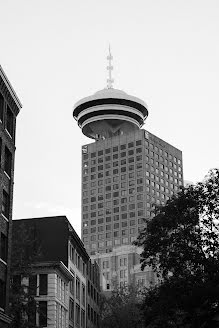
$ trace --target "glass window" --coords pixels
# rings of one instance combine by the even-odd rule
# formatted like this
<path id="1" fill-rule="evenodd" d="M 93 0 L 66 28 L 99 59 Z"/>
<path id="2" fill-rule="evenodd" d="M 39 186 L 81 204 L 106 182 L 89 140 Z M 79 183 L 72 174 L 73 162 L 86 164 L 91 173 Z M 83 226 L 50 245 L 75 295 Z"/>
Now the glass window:
<path id="1" fill-rule="evenodd" d="M 6 128 L 9 133 L 11 137 L 13 137 L 14 131 L 14 117 L 12 112 L 9 106 L 7 106 L 7 111 L 6 124 Z"/>

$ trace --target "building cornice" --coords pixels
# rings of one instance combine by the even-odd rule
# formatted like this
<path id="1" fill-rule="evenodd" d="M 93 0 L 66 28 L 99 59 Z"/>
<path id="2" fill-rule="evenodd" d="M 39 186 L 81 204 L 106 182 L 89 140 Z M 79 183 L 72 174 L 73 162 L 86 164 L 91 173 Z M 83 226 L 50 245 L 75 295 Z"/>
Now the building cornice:
<path id="1" fill-rule="evenodd" d="M 22 105 L 17 95 L 14 90 L 5 73 L 1 65 L 0 66 L 0 76 L 4 83 L 12 98 L 16 105 L 19 110 L 22 108 Z"/>

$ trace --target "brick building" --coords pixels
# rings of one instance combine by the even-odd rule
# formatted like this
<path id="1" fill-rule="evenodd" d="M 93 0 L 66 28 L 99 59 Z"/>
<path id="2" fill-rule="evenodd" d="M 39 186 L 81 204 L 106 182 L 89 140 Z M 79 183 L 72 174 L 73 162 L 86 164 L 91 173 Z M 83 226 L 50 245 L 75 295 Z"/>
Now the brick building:
<path id="1" fill-rule="evenodd" d="M 13 190 L 14 182 L 14 168 L 15 146 L 15 140 L 16 118 L 22 106 L 17 96 L 10 83 L 1 66 L 0 67 L 0 176 L 1 180 L 0 191 L 0 237 L 0 327 L 3 328 L 8 327 L 10 320 L 8 316 L 9 289 L 10 269 L 11 243 L 12 217 Z"/>

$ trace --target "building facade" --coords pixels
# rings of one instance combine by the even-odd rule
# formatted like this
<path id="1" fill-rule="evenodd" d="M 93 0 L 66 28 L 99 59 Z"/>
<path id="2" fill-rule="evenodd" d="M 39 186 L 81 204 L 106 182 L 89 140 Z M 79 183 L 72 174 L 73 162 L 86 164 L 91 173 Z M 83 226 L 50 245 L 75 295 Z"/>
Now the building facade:
<path id="1" fill-rule="evenodd" d="M 145 268 L 144 271 L 141 270 L 140 259 L 141 248 L 131 245 L 125 245 L 118 247 L 112 249 L 112 252 L 104 253 L 96 253 L 96 255 L 92 256 L 97 262 L 101 270 L 103 277 L 101 280 L 101 290 L 104 292 L 112 291 L 115 288 L 119 287 L 124 287 L 132 284 L 141 287 L 149 287 L 151 284 L 155 284 L 158 280 L 158 279 L 154 272 L 148 267 Z"/>
<path id="2" fill-rule="evenodd" d="M 10 83 L 1 66 L 0 67 L 0 176 L 1 180 L 0 193 L 1 210 L 0 217 L 0 327 L 4 328 L 9 326 L 10 320 L 8 313 L 9 291 L 10 268 L 11 246 L 12 220 L 13 187 L 14 185 L 14 168 L 15 144 L 16 118 L 22 106 L 17 96 Z"/>
<path id="3" fill-rule="evenodd" d="M 164 204 L 183 183 L 182 162 L 182 152 L 144 129 L 124 135 L 113 137 L 83 146 L 82 151 L 82 239 L 88 252 L 92 255 L 96 253 L 106 253 L 111 252 L 113 248 L 125 245 L 130 245 L 137 237 L 139 230 L 143 228 L 145 224 L 144 219 L 150 219 L 155 204 L 159 205 Z"/>
<path id="4" fill-rule="evenodd" d="M 13 286 L 15 291 L 24 287 L 35 300 L 35 302 L 28 316 L 28 324 L 36 326 L 52 328 L 64 328 L 69 327 L 68 323 L 69 311 L 69 290 L 68 292 L 69 281 L 72 281 L 73 277 L 66 266 L 61 262 L 40 262 L 32 264 L 29 274 L 24 276 L 18 272 L 13 277 Z"/>
<path id="5" fill-rule="evenodd" d="M 52 327 L 50 318 L 53 318 L 57 328 L 71 328 L 75 327 L 84 328 L 94 328 L 98 326 L 99 310 L 99 300 L 100 284 L 99 269 L 96 263 L 92 263 L 87 253 L 81 240 L 65 216 L 59 216 L 55 217 L 51 217 L 17 220 L 13 220 L 13 240 L 19 239 L 20 229 L 30 234 L 29 239 L 38 241 L 34 246 L 39 247 L 40 251 L 34 259 L 35 280 L 37 281 L 37 275 L 42 274 L 46 269 L 51 271 L 48 281 L 51 287 L 49 296 L 56 295 L 57 300 L 59 307 L 50 304 L 48 297 L 36 300 L 44 302 L 44 310 L 47 315 L 47 320 L 44 324 L 44 327 Z M 58 276 L 56 268 L 56 274 L 48 265 L 54 262 L 62 263 L 61 271 Z M 95 287 L 95 300 L 93 294 L 91 299 L 87 299 L 88 287 L 92 280 Z M 95 319 L 91 320 L 88 311 L 91 308 L 96 314 Z M 12 248 L 12 260 L 18 248 L 17 246 L 16 249 Z M 36 313 L 36 322 L 39 323 L 39 314 Z M 32 254 L 36 254 L 36 250 L 32 249 Z M 91 277 L 90 271 L 95 272 Z"/>

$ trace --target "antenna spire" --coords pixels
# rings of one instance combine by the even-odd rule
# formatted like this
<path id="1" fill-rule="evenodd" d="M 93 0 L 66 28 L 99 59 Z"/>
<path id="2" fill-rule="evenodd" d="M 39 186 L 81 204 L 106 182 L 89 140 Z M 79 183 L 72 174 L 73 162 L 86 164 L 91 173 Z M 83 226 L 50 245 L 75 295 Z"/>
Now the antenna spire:
<path id="1" fill-rule="evenodd" d="M 114 81 L 113 77 L 112 79 L 112 75 L 113 65 L 112 67 L 111 62 L 113 58 L 112 54 L 111 56 L 111 51 L 110 46 L 109 44 L 109 55 L 107 56 L 108 64 L 107 69 L 109 72 L 108 78 L 107 81 L 107 87 L 108 89 L 113 88 L 113 85 L 112 85 Z"/>

